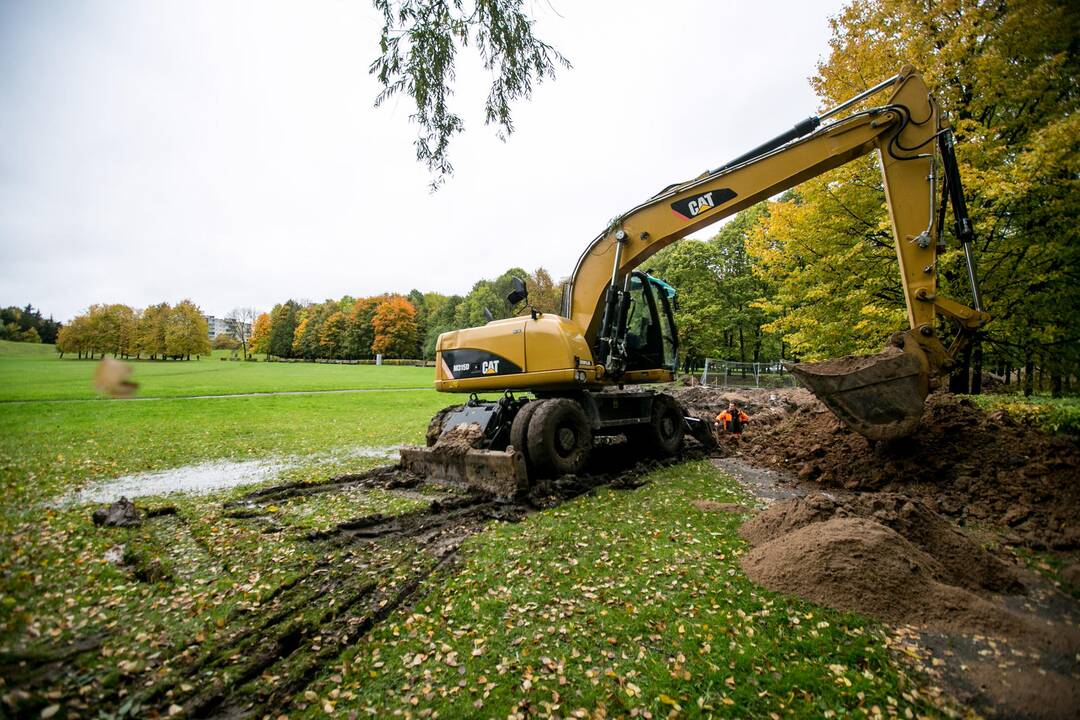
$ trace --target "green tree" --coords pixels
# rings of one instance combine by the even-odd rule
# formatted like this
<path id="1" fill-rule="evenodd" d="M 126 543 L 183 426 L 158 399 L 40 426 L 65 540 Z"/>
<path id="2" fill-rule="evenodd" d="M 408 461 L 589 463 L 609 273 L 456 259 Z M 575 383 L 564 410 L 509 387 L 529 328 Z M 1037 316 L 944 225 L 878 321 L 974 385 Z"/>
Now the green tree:
<path id="1" fill-rule="evenodd" d="M 755 272 L 753 258 L 748 251 L 749 233 L 765 212 L 765 206 L 760 204 L 739 213 L 707 241 L 686 240 L 669 247 L 657 254 L 650 263 L 651 273 L 677 288 L 676 322 L 680 335 L 680 349 L 689 366 L 696 367 L 698 362 L 706 357 L 744 362 L 774 361 L 782 355 L 780 339 L 763 328 L 772 317 L 767 305 L 775 291 L 761 274 Z"/>
<path id="2" fill-rule="evenodd" d="M 289 358 L 293 356 L 292 347 L 297 324 L 299 306 L 295 301 L 290 300 L 283 304 L 275 305 L 270 314 L 271 326 L 269 341 L 269 351 L 271 355 L 284 358 Z"/>
<path id="3" fill-rule="evenodd" d="M 423 345 L 423 359 L 434 359 L 438 335 L 458 328 L 456 320 L 458 307 L 463 302 L 463 298 L 457 295 L 453 295 L 448 297 L 434 309 L 429 318 L 428 326 Z"/>
<path id="4" fill-rule="evenodd" d="M 921 0 L 854 0 L 832 21 L 831 51 L 813 82 L 826 107 L 842 100 L 910 62 L 918 67 L 950 116 L 957 134 L 957 153 L 977 237 L 978 274 L 987 311 L 995 318 L 984 332 L 991 361 L 1001 366 L 1043 366 L 1058 378 L 1076 368 L 1080 329 L 1080 243 L 1075 242 L 1080 178 L 1079 52 L 1080 16 L 1066 0 L 1033 0 L 1023 3 L 954 0 L 929 6 Z M 878 349 L 889 332 L 903 326 L 903 304 L 881 186 L 873 158 L 867 158 L 804 184 L 782 201 L 774 203 L 753 234 L 751 249 L 778 290 L 776 331 L 783 332 L 805 358 Z M 963 300 L 969 297 L 960 252 L 953 247 L 939 261 L 939 277 L 943 294 Z M 982 351 L 975 347 L 973 377 L 980 378 Z"/>

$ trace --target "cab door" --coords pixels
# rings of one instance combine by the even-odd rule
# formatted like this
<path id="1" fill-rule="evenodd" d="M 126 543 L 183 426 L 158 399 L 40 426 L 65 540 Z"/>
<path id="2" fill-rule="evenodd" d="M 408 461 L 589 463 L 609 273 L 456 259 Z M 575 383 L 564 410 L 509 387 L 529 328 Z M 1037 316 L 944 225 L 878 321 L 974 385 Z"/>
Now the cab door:
<path id="1" fill-rule="evenodd" d="M 635 271 L 630 276 L 628 285 L 629 305 L 622 334 L 627 354 L 627 371 L 658 369 L 674 371 L 677 361 L 677 336 L 667 286 L 662 286 L 644 273 Z"/>

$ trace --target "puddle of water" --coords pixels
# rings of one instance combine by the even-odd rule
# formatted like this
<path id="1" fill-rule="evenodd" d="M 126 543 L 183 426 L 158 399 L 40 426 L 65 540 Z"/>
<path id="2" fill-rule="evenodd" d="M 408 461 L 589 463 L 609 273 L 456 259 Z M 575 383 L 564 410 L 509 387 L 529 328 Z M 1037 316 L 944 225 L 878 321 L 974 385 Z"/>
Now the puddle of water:
<path id="1" fill-rule="evenodd" d="M 791 478 L 787 478 L 774 470 L 755 467 L 736 457 L 714 458 L 711 464 L 735 478 L 746 490 L 752 494 L 764 505 L 769 505 L 779 500 L 784 500 L 805 495 L 807 491 L 795 483 Z"/>
<path id="2" fill-rule="evenodd" d="M 94 482 L 79 492 L 70 494 L 60 499 L 58 504 L 94 504 L 115 502 L 123 496 L 130 499 L 149 496 L 160 496 L 178 493 L 187 494 L 205 494 L 235 487 L 273 480 L 285 471 L 299 466 L 324 462 L 336 462 L 368 458 L 390 459 L 397 456 L 398 446 L 377 448 L 365 447 L 342 448 L 307 456 L 292 456 L 242 461 L 216 460 L 159 471 L 139 473 Z"/>

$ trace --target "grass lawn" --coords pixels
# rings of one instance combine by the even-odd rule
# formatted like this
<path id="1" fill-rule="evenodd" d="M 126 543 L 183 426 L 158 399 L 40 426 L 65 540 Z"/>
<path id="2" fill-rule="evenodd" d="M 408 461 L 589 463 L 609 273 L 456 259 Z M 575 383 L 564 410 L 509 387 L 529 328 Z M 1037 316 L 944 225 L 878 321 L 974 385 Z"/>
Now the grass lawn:
<path id="1" fill-rule="evenodd" d="M 430 391 L 371 393 L 55 403 L 35 401 L 0 405 L 0 666 L 18 673 L 20 658 L 43 662 L 62 655 L 62 668 L 27 698 L 9 695 L 23 682 L 17 674 L 0 679 L 0 716 L 10 700 L 34 716 L 139 715 L 138 707 L 156 688 L 232 682 L 223 666 L 285 607 L 307 651 L 295 653 L 273 672 L 244 680 L 243 692 L 263 690 L 295 672 L 314 680 L 293 697 L 288 716 L 464 717 L 553 716 L 907 717 L 938 714 L 930 694 L 900 669 L 881 625 L 761 590 L 747 580 L 737 562 L 746 545 L 736 535 L 744 516 L 696 510 L 693 500 L 748 501 L 734 481 L 703 461 L 656 471 L 637 491 L 603 490 L 509 524 L 493 521 L 466 543 L 459 561 L 425 580 L 409 609 L 397 609 L 344 651 L 326 659 L 318 654 L 322 623 L 373 586 L 392 586 L 435 562 L 408 540 L 342 543 L 312 538 L 311 533 L 372 512 L 393 515 L 427 506 L 410 494 L 356 488 L 288 499 L 244 513 L 225 504 L 251 488 L 142 501 L 143 508 L 172 504 L 177 511 L 131 529 L 94 527 L 87 506 L 49 506 L 49 501 L 98 479 L 214 459 L 309 458 L 279 480 L 320 480 L 382 461 L 329 455 L 334 449 L 420 442 L 432 412 L 458 399 Z M 137 364 L 146 391 L 194 394 L 304 388 L 334 389 L 409 380 L 409 368 L 204 362 Z M 57 360 L 39 347 L 14 353 L 0 346 L 0 374 L 6 399 L 24 392 L 40 398 L 86 397 L 91 363 Z M 184 676 L 201 658 L 215 659 L 202 670 Z"/>
<path id="2" fill-rule="evenodd" d="M 763 590 L 744 577 L 738 561 L 746 546 L 736 533 L 746 515 L 700 511 L 691 502 L 700 499 L 734 503 L 748 500 L 734 481 L 703 461 L 654 472 L 651 484 L 634 492 L 607 489 L 514 524 L 495 524 L 469 542 L 463 566 L 447 581 L 433 584 L 412 608 L 397 612 L 339 660 L 310 691 L 308 717 L 321 716 L 330 706 L 340 715 L 441 717 L 598 716 L 710 715 L 736 717 L 910 716 L 929 712 L 929 702 L 891 660 L 880 625 Z"/>
<path id="3" fill-rule="evenodd" d="M 137 397 L 169 397 L 266 392 L 382 388 L 433 387 L 434 368 L 400 366 L 328 365 L 309 363 L 224 362 L 220 359 L 231 354 L 227 351 L 215 351 L 214 357 L 187 361 L 164 361 L 132 360 L 133 371 L 132 380 L 140 384 Z M 79 360 L 69 355 L 61 360 L 51 345 L 46 345 L 0 341 L 0 401 L 33 400 L 90 399 L 98 397 L 91 385 L 96 361 Z"/>
<path id="4" fill-rule="evenodd" d="M 455 399 L 432 391 L 389 392 L 251 397 L 197 400 L 170 399 L 153 402 L 106 401 L 83 403 L 27 403 L 0 405 L 0 476 L 5 514 L 21 511 L 27 503 L 39 503 L 84 486 L 88 481 L 142 471 L 160 470 L 211 459 L 251 459 L 275 455 L 312 455 L 336 449 L 360 446 L 377 448 L 409 442 L 420 443 L 433 413 Z M 291 478 L 318 478 L 371 466 L 373 461 L 350 460 L 349 467 L 317 462 L 305 468 L 291 471 Z"/>

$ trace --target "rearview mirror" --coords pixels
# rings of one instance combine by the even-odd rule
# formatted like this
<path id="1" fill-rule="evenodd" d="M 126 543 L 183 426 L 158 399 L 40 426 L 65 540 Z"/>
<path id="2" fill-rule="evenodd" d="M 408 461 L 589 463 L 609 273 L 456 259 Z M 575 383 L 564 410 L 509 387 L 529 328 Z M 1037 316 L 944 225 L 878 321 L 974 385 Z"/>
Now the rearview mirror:
<path id="1" fill-rule="evenodd" d="M 505 297 L 509 305 L 514 306 L 527 299 L 528 294 L 524 280 L 515 276 L 511 276 L 512 291 Z"/>

